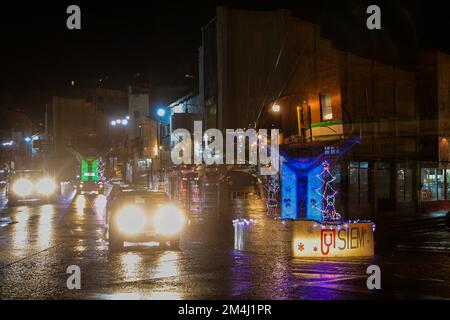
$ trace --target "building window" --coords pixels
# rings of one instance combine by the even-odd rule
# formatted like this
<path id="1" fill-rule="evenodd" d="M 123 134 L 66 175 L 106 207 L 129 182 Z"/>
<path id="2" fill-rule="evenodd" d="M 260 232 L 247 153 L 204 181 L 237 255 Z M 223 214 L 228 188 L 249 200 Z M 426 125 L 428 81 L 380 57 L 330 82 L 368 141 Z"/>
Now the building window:
<path id="1" fill-rule="evenodd" d="M 321 122 L 333 120 L 332 103 L 331 95 L 327 93 L 323 93 L 325 94 L 320 94 L 320 102 L 321 118 Z"/>
<path id="2" fill-rule="evenodd" d="M 378 199 L 390 199 L 390 168 L 389 163 L 377 163 L 376 178 Z"/>
<path id="3" fill-rule="evenodd" d="M 339 155 L 340 151 L 340 149 L 339 147 L 329 146 L 325 146 L 324 149 L 324 154 L 328 156 L 334 156 Z"/>
<path id="4" fill-rule="evenodd" d="M 421 174 L 421 197 L 422 201 L 427 201 L 446 200 L 450 199 L 450 190 L 449 186 L 450 176 L 450 169 L 423 168 Z"/>
<path id="5" fill-rule="evenodd" d="M 349 167 L 349 197 L 350 203 L 355 204 L 369 204 L 369 189 L 368 182 L 369 178 L 368 167 L 368 162 L 350 162 Z"/>
<path id="6" fill-rule="evenodd" d="M 423 168 L 421 174 L 421 196 L 423 201 L 433 201 L 437 200 L 437 182 L 436 169 Z"/>
<path id="7" fill-rule="evenodd" d="M 408 168 L 405 168 L 398 166 L 397 171 L 397 191 L 396 189 L 397 202 L 408 202 L 412 201 L 412 170 Z"/>
<path id="8" fill-rule="evenodd" d="M 445 172 L 446 170 L 446 189 L 447 187 L 446 194 L 446 198 L 447 200 L 450 199 L 450 189 L 449 185 L 450 179 L 450 169 L 446 169 Z"/>

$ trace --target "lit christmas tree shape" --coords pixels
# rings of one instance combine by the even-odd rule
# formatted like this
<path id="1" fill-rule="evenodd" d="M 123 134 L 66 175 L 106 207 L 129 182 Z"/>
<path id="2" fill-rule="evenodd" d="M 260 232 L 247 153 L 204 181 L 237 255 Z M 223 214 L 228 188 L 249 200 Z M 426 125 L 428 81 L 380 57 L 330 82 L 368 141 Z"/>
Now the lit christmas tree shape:
<path id="1" fill-rule="evenodd" d="M 268 176 L 266 181 L 265 188 L 267 192 L 267 200 L 266 202 L 267 208 L 278 208 L 278 203 L 279 181 L 278 174 L 270 176 Z"/>
<path id="2" fill-rule="evenodd" d="M 322 165 L 323 169 L 321 173 L 315 176 L 322 182 L 322 188 L 315 188 L 314 190 L 322 199 L 321 203 L 313 202 L 312 207 L 320 211 L 322 215 L 322 221 L 326 221 L 329 222 L 334 221 L 342 219 L 341 218 L 340 214 L 336 212 L 335 205 L 335 199 L 338 192 L 334 189 L 332 185 L 337 178 L 331 174 L 330 170 L 330 166 L 327 161 L 323 161 Z"/>

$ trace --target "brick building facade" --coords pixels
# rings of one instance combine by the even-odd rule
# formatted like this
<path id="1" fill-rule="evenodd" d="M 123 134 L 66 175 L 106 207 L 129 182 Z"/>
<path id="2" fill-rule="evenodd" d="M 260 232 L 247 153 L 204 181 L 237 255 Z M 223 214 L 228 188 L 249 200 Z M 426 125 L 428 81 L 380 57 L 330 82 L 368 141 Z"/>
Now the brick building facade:
<path id="1" fill-rule="evenodd" d="M 373 218 L 385 215 L 398 215 L 447 208 L 450 191 L 447 182 L 450 172 L 447 168 L 449 156 L 450 76 L 450 55 L 438 51 L 418 55 L 416 64 L 408 67 L 394 66 L 336 49 L 331 41 L 320 37 L 320 27 L 291 16 L 287 11 L 257 12 L 218 8 L 216 18 L 203 28 L 203 44 L 200 50 L 200 101 L 207 127 L 228 128 L 265 128 L 276 127 L 282 130 L 282 153 L 295 161 L 304 158 L 330 160 L 336 175 L 339 193 L 336 206 L 345 218 Z M 271 111 L 274 104 L 280 105 L 280 112 Z"/>

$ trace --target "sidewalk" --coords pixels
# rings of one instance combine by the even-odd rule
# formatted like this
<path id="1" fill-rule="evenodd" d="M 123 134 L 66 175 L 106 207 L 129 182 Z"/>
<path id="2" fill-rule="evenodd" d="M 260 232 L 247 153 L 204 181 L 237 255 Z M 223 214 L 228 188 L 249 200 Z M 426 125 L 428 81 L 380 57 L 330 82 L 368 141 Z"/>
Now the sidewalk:
<path id="1" fill-rule="evenodd" d="M 443 251 L 450 252 L 450 232 L 446 230 L 446 219 L 447 211 L 437 211 L 435 212 L 412 216 L 405 216 L 380 219 L 376 224 L 375 238 L 378 249 L 388 249 L 411 250 L 441 252 Z"/>

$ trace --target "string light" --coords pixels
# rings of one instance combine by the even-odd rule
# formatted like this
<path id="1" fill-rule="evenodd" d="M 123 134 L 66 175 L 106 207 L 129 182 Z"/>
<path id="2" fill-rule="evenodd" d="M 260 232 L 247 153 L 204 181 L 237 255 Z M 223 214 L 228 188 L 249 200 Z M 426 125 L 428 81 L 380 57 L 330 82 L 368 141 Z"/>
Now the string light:
<path id="1" fill-rule="evenodd" d="M 323 169 L 321 173 L 315 176 L 322 182 L 322 188 L 315 188 L 314 191 L 322 198 L 321 205 L 317 205 L 316 203 L 312 203 L 312 207 L 321 212 L 323 221 L 335 221 L 341 219 L 341 215 L 336 212 L 335 203 L 335 198 L 338 192 L 331 186 L 337 178 L 331 174 L 330 169 L 330 164 L 326 161 L 322 161 Z"/>
<path id="2" fill-rule="evenodd" d="M 266 202 L 267 208 L 277 208 L 278 206 L 278 199 L 277 201 L 279 189 L 280 187 L 278 174 L 276 174 L 268 177 L 267 178 L 266 182 L 265 186 L 264 186 L 267 192 L 267 198 Z"/>

